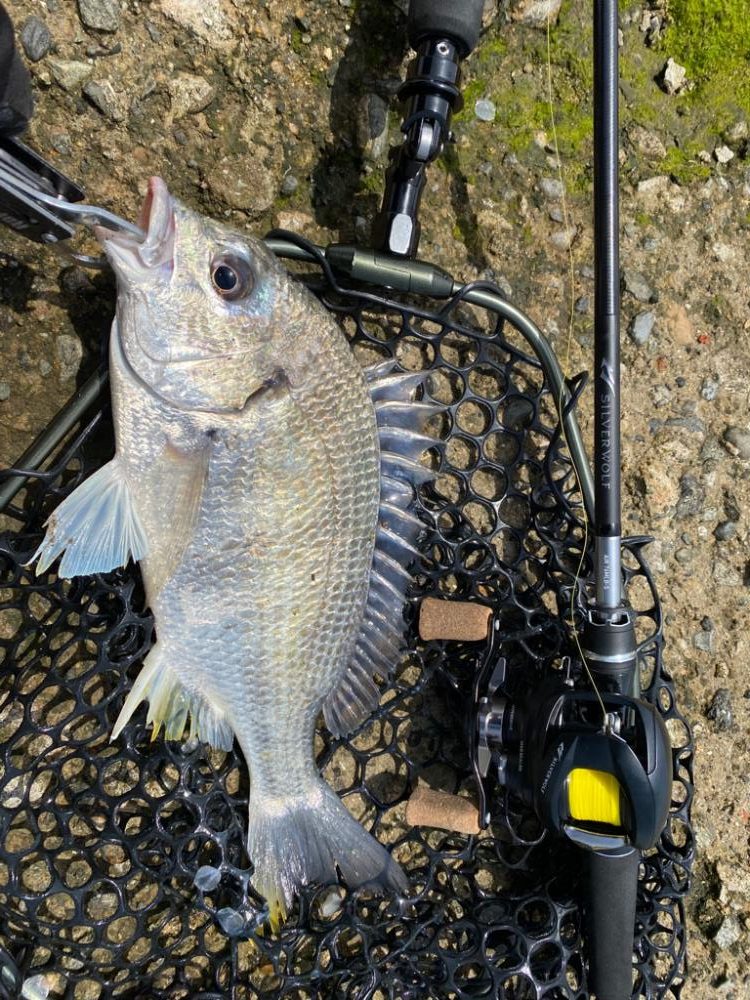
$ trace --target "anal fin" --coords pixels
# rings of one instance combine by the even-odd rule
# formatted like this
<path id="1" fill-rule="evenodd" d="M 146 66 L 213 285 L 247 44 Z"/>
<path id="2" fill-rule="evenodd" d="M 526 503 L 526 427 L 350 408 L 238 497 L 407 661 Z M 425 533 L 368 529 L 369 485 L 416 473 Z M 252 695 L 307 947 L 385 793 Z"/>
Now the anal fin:
<path id="1" fill-rule="evenodd" d="M 153 725 L 153 739 L 157 736 L 163 725 L 165 739 L 178 740 L 183 738 L 187 721 L 190 720 L 189 738 L 196 738 L 218 749 L 228 750 L 232 747 L 234 736 L 232 728 L 224 713 L 202 692 L 188 691 L 174 671 L 165 661 L 167 657 L 157 642 L 146 658 L 113 728 L 111 741 L 118 737 L 142 701 L 149 701 L 147 723 Z"/>
<path id="2" fill-rule="evenodd" d="M 42 573 L 62 554 L 58 574 L 62 579 L 106 572 L 126 564 L 130 558 L 137 561 L 147 555 L 148 545 L 146 535 L 133 502 L 126 476 L 121 462 L 115 457 L 87 479 L 70 494 L 49 517 L 45 537 L 30 562 L 38 558 L 37 573 Z"/>

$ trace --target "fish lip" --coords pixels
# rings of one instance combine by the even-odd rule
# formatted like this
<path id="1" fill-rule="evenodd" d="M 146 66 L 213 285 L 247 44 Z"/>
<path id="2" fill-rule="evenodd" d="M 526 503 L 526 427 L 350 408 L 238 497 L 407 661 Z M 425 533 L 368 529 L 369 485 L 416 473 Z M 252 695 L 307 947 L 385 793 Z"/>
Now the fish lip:
<path id="1" fill-rule="evenodd" d="M 97 225 L 94 231 L 115 271 L 124 277 L 140 277 L 156 271 L 166 264 L 173 270 L 175 242 L 175 214 L 173 200 L 164 181 L 158 176 L 149 177 L 147 192 L 139 216 L 139 226 L 144 232 L 144 237 L 140 239 L 131 233 L 116 231 Z"/>

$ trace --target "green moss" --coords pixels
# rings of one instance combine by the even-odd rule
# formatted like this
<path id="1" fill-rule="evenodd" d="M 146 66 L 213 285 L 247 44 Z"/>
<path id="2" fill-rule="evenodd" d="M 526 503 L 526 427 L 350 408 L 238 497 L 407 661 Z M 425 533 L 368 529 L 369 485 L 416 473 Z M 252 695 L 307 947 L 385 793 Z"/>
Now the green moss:
<path id="1" fill-rule="evenodd" d="M 519 153 L 529 147 L 535 132 L 545 128 L 545 120 L 546 104 L 522 89 L 518 89 L 510 92 L 502 103 L 498 103 L 497 125 L 502 131 L 504 143 L 509 150 Z"/>
<path id="2" fill-rule="evenodd" d="M 559 147 L 563 154 L 571 155 L 580 151 L 593 136 L 593 119 L 587 109 L 582 109 L 579 104 L 571 102 L 565 102 L 554 108 L 554 118 Z M 546 113 L 549 119 L 549 108 Z"/>
<path id="3" fill-rule="evenodd" d="M 582 97 L 590 95 L 593 89 L 593 64 L 591 52 L 587 44 L 583 44 L 580 37 L 577 42 L 566 32 L 553 34 L 551 38 L 550 53 L 553 65 L 553 85 L 559 82 L 559 74 L 555 74 L 554 67 L 561 68 L 567 71 L 568 78 L 565 82 L 569 88 Z"/>
<path id="4" fill-rule="evenodd" d="M 750 70 L 750 8 L 740 0 L 669 0 L 668 9 L 671 24 L 667 36 L 668 47 L 672 48 L 678 61 L 682 61 L 689 73 L 698 81 L 707 79 L 719 72 L 724 73 L 728 66 L 739 64 Z"/>
<path id="5" fill-rule="evenodd" d="M 560 74 L 554 74 L 554 67 L 567 69 L 567 79 L 564 84 L 573 90 L 576 95 L 582 98 L 590 99 L 593 87 L 593 66 L 591 16 L 589 5 L 573 4 L 572 0 L 565 0 L 561 8 L 558 22 L 551 31 L 549 48 L 553 69 L 553 84 L 560 82 Z M 545 33 L 542 43 L 540 56 L 544 64 L 547 60 L 547 42 Z"/>
<path id="6" fill-rule="evenodd" d="M 302 31 L 296 26 L 292 28 L 290 43 L 292 49 L 297 55 L 301 55 L 305 51 L 305 47 L 302 41 Z"/>
<path id="7" fill-rule="evenodd" d="M 474 75 L 464 86 L 464 109 L 453 118 L 457 126 L 483 128 L 474 120 L 474 105 L 477 99 L 485 97 L 492 99 L 496 107 L 496 116 L 492 129 L 499 148 L 521 155 L 531 151 L 535 134 L 543 130 L 551 138 L 551 119 L 546 87 L 538 74 L 511 74 L 510 70 L 522 60 L 538 67 L 546 65 L 548 57 L 546 33 L 519 29 L 514 40 L 513 60 L 509 60 L 508 30 L 504 27 L 483 38 L 467 67 L 467 76 Z M 559 146 L 575 176 L 565 179 L 575 187 L 586 188 L 587 183 L 585 163 L 590 159 L 592 134 L 591 95 L 593 80 L 589 13 L 580 3 L 565 0 L 559 22 L 552 28 L 549 53 L 552 63 L 555 121 Z M 485 152 L 479 147 L 477 159 L 483 157 Z"/>
<path id="8" fill-rule="evenodd" d="M 497 74 L 503 67 L 508 50 L 508 44 L 506 38 L 500 34 L 495 37 L 488 36 L 483 37 L 471 60 L 471 71 L 478 77 Z"/>
<path id="9" fill-rule="evenodd" d="M 688 98 L 694 104 L 710 102 L 727 113 L 734 107 L 750 114 L 750 4 L 745 0 L 668 0 L 668 11 L 670 25 L 665 35 L 663 50 L 667 52 L 686 68 L 689 80 L 695 84 L 695 88 Z"/>
<path id="10" fill-rule="evenodd" d="M 687 146 L 679 148 L 675 147 L 671 148 L 660 164 L 660 172 L 669 174 L 676 183 L 683 185 L 708 179 L 711 175 L 711 170 L 710 166 L 697 159 L 696 155 L 700 144 L 693 143 Z"/>
<path id="11" fill-rule="evenodd" d="M 462 91 L 463 101 L 463 108 L 453 116 L 453 121 L 459 123 L 472 120 L 474 116 L 474 105 L 477 100 L 485 97 L 487 92 L 486 85 L 481 79 L 473 79 L 464 86 Z"/>
<path id="12" fill-rule="evenodd" d="M 660 57 L 654 58 L 654 54 L 637 51 L 622 56 L 620 63 L 620 71 L 621 85 L 626 98 L 621 104 L 621 124 L 633 121 L 645 127 L 663 124 L 666 113 L 672 110 L 672 105 L 667 103 L 670 99 L 656 86 L 655 78 L 662 63 Z"/>
<path id="13" fill-rule="evenodd" d="M 372 171 L 368 173 L 363 173 L 360 179 L 360 190 L 381 196 L 384 189 L 384 178 L 380 171 Z"/>

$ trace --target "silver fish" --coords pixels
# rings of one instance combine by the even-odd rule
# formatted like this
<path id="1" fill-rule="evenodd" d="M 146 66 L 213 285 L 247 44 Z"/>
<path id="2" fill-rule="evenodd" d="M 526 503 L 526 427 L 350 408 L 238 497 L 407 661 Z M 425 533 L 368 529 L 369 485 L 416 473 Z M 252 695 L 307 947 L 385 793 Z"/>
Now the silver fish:
<path id="1" fill-rule="evenodd" d="M 431 478 L 417 458 L 434 441 L 420 433 L 431 408 L 412 401 L 423 374 L 392 374 L 390 362 L 363 372 L 331 316 L 260 242 L 195 214 L 170 196 L 163 181 L 153 177 L 141 217 L 145 240 L 104 231 L 99 234 L 119 282 L 109 357 L 117 455 L 71 494 L 51 516 L 38 555 L 41 573 L 61 554 L 60 577 L 99 573 L 138 560 L 158 636 L 113 728 L 116 739 L 141 701 L 148 700 L 148 722 L 174 740 L 189 734 L 225 750 L 238 740 L 250 772 L 248 852 L 254 866 L 253 886 L 267 900 L 272 925 L 278 927 L 302 884 L 336 880 L 336 865 L 349 885 L 379 884 L 401 892 L 407 885 L 402 869 L 354 819 L 317 773 L 312 750 L 315 724 L 321 708 L 330 731 L 339 736 L 358 726 L 379 703 L 376 675 L 387 676 L 401 648 L 404 597 L 421 522 L 409 511 L 415 483 Z"/>

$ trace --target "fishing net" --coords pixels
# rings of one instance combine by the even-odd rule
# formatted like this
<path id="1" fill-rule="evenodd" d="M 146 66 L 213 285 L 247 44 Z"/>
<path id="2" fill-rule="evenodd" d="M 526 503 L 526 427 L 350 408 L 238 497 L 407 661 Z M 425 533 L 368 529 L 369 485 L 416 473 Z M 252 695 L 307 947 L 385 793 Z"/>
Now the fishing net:
<path id="1" fill-rule="evenodd" d="M 34 472 L 10 512 L 21 526 L 0 536 L 0 997 L 16 997 L 25 978 L 59 998 L 357 998 L 361 1000 L 498 997 L 521 1000 L 588 997 L 579 894 L 580 854 L 545 835 L 518 800 L 497 790 L 489 829 L 479 838 L 405 825 L 405 802 L 419 778 L 450 793 L 472 789 L 465 726 L 471 712 L 471 681 L 487 653 L 482 643 L 422 642 L 415 631 L 416 604 L 425 595 L 490 603 L 516 691 L 528 690 L 570 650 L 569 595 L 583 551 L 583 578 L 591 560 L 576 480 L 543 368 L 511 321 L 458 295 L 435 313 L 435 304 L 332 286 L 330 271 L 312 269 L 305 278 L 338 319 L 363 365 L 392 356 L 403 369 L 431 371 L 424 391 L 445 406 L 433 429 L 439 438 L 427 457 L 439 475 L 420 490 L 417 509 L 425 524 L 408 619 L 409 646 L 373 717 L 350 739 L 334 740 L 321 726 L 315 746 L 320 771 L 358 819 L 392 850 L 412 882 L 406 900 L 333 886 L 307 888 L 278 936 L 258 929 L 264 906 L 250 886 L 252 867 L 244 849 L 249 778 L 240 752 L 214 752 L 201 745 L 150 739 L 143 706 L 117 742 L 108 741 L 113 723 L 154 637 L 137 567 L 69 582 L 25 569 L 50 511 L 113 452 L 111 423 L 105 406 L 43 472 Z M 637 611 L 643 690 L 666 718 L 674 746 L 673 802 L 668 827 L 641 867 L 636 933 L 637 977 L 634 996 L 679 997 L 685 972 L 685 901 L 694 849 L 689 813 L 692 794 L 692 741 L 662 659 L 662 612 L 639 538 L 626 546 L 627 593 Z"/>

